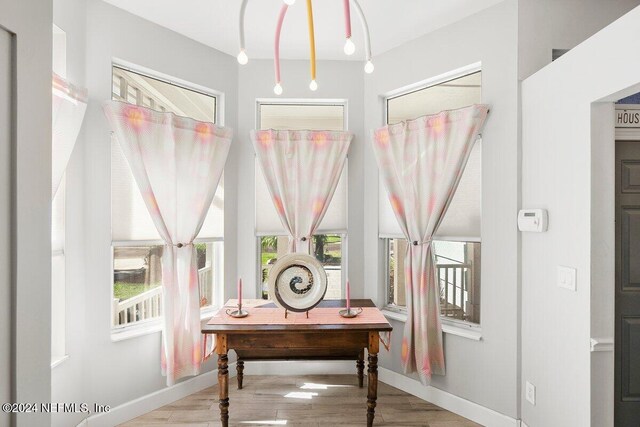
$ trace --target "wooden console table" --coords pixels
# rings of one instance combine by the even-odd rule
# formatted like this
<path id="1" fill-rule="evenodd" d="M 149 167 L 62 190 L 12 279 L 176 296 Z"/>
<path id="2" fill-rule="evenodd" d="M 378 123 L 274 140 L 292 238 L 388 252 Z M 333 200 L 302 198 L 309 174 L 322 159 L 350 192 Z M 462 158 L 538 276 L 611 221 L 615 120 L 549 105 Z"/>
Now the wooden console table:
<path id="1" fill-rule="evenodd" d="M 368 377 L 367 426 L 373 426 L 377 396 L 377 355 L 379 351 L 379 332 L 390 332 L 393 328 L 370 300 L 352 300 L 352 307 L 362 307 L 365 311 L 355 319 L 344 319 L 338 315 L 339 308 L 345 306 L 345 300 L 326 300 L 309 312 L 309 318 L 303 313 L 290 313 L 285 320 L 284 309 L 276 308 L 275 304 L 262 300 L 248 300 L 243 305 L 250 313 L 248 317 L 241 319 L 232 318 L 225 313 L 234 301 L 228 302 L 202 329 L 202 334 L 216 334 L 216 352 L 218 356 L 218 375 L 221 419 L 223 427 L 227 427 L 229 418 L 228 367 L 228 351 L 232 349 L 237 353 L 237 372 L 238 388 L 242 390 L 244 362 L 259 360 L 356 360 L 359 387 L 363 387 L 364 349 L 368 350 Z"/>

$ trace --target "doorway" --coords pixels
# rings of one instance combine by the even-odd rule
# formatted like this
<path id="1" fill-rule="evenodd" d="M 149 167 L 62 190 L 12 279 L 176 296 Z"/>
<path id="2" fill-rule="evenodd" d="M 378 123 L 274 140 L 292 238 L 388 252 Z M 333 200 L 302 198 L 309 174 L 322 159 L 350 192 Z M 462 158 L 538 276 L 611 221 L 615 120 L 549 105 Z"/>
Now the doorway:
<path id="1" fill-rule="evenodd" d="M 640 141 L 618 141 L 616 145 L 615 166 L 615 216 L 616 220 L 615 229 L 615 356 L 615 405 L 614 409 L 615 425 L 621 427 L 637 427 L 640 423 Z"/>

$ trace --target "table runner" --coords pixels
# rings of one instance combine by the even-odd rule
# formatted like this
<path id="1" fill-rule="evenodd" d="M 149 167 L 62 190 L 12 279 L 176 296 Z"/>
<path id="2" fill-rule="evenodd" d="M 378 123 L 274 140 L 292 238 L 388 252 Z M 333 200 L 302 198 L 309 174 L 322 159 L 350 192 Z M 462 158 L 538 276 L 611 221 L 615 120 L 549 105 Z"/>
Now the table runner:
<path id="1" fill-rule="evenodd" d="M 308 312 L 309 318 L 305 312 L 288 312 L 286 319 L 284 308 L 260 307 L 274 304 L 270 301 L 262 300 L 243 300 L 243 309 L 249 311 L 249 316 L 242 318 L 233 318 L 226 313 L 227 309 L 237 308 L 237 300 L 230 300 L 206 323 L 218 325 L 235 325 L 239 324 L 250 325 L 266 324 L 271 325 L 294 325 L 298 324 L 315 325 L 335 325 L 389 323 L 377 307 L 362 307 L 362 313 L 353 318 L 343 318 L 337 313 L 344 308 L 315 307 Z"/>

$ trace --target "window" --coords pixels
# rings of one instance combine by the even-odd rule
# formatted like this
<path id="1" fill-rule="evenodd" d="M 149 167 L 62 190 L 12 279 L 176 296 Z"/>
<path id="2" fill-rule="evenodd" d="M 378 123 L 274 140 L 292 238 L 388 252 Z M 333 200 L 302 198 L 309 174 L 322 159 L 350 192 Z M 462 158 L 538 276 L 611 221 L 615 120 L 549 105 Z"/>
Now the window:
<path id="1" fill-rule="evenodd" d="M 481 141 L 477 141 L 473 149 L 455 195 L 435 237 L 434 243 L 440 292 L 441 313 L 442 317 L 474 323 L 480 322 L 481 190 Z M 477 71 L 448 76 L 418 87 L 390 96 L 386 100 L 386 115 L 388 124 L 392 124 L 445 110 L 460 108 L 481 102 L 481 71 Z M 387 307 L 393 310 L 406 310 L 404 275 L 404 259 L 407 245 L 388 200 L 384 184 L 379 182 L 379 233 L 385 249 L 387 271 L 385 282 Z"/>
<path id="2" fill-rule="evenodd" d="M 443 317 L 475 323 L 479 323 L 480 317 L 480 242 L 434 241 L 434 248 L 436 256 L 436 269 L 440 290 L 440 299 L 441 313 Z M 387 305 L 393 308 L 400 309 L 406 306 L 406 300 L 404 280 L 404 262 L 407 244 L 407 240 L 403 239 L 383 239 L 388 259 L 387 286 Z"/>
<path id="3" fill-rule="evenodd" d="M 115 139 L 112 143 L 111 162 L 113 277 L 112 323 L 116 328 L 153 320 L 162 316 L 162 273 L 161 262 L 163 243 L 146 208 L 130 169 L 118 143 Z M 192 89 L 113 65 L 112 99 L 203 121 L 215 123 L 217 116 L 217 97 L 200 89 Z M 223 280 L 224 181 L 222 177 L 196 243 L 201 309 L 212 308 L 222 299 Z"/>
<path id="4" fill-rule="evenodd" d="M 325 299 L 342 299 L 343 284 L 346 278 L 347 198 L 347 163 L 343 172 L 331 202 L 313 240 L 312 252 L 325 268 L 328 280 L 328 287 Z M 316 130 L 330 130 L 341 131 L 345 129 L 345 117 L 346 107 L 343 102 L 326 102 L 313 100 L 313 102 L 283 103 L 258 102 L 258 128 L 263 129 Z M 259 244 L 258 281 L 261 287 L 257 293 L 268 300 L 268 272 L 277 258 L 287 253 L 288 238 L 275 209 L 259 165 L 256 160 L 255 196 L 256 200 L 256 230 Z"/>

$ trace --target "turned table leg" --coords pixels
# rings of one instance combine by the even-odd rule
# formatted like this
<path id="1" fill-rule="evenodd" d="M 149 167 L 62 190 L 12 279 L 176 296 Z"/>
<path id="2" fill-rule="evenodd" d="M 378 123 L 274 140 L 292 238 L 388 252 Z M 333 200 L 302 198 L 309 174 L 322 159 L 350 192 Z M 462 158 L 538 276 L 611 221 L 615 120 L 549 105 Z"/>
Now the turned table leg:
<path id="1" fill-rule="evenodd" d="M 370 332 L 369 336 L 368 357 L 368 388 L 367 411 L 367 427 L 372 427 L 375 414 L 375 410 L 377 398 L 378 370 L 377 364 L 378 360 L 377 356 L 379 349 L 379 339 L 378 332 Z"/>
<path id="2" fill-rule="evenodd" d="M 236 366 L 237 374 L 238 389 L 242 389 L 243 387 L 243 377 L 244 365 L 244 361 L 243 361 L 239 359 L 238 358 Z"/>
<path id="3" fill-rule="evenodd" d="M 218 367 L 219 404 L 221 416 L 221 422 L 223 427 L 228 427 L 229 413 L 228 374 L 227 338 L 226 335 L 218 334 L 217 339 Z"/>
<path id="4" fill-rule="evenodd" d="M 364 350 L 362 350 L 359 354 L 356 363 L 358 378 L 358 384 L 360 388 L 363 388 L 364 380 Z"/>

